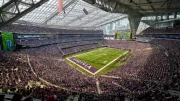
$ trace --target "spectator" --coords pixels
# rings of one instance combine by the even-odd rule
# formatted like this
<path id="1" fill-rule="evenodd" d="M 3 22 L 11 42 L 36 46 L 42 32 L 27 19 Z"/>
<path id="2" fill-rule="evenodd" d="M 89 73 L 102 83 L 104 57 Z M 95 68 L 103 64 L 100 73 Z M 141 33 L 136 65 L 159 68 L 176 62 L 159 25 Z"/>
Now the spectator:
<path id="1" fill-rule="evenodd" d="M 23 97 L 22 94 L 14 94 L 14 95 L 11 101 L 21 101 L 22 97 Z"/>
<path id="2" fill-rule="evenodd" d="M 6 96 L 4 95 L 0 95 L 0 101 L 5 101 L 4 97 Z"/>

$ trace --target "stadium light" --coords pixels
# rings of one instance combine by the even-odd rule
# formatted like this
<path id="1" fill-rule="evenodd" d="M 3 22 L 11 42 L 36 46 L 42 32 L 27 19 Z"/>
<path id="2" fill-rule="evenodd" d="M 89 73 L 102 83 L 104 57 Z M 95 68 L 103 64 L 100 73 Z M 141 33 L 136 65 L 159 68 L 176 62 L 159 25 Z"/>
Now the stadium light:
<path id="1" fill-rule="evenodd" d="M 89 14 L 87 10 L 84 8 L 83 10 L 86 15 L 88 15 Z"/>

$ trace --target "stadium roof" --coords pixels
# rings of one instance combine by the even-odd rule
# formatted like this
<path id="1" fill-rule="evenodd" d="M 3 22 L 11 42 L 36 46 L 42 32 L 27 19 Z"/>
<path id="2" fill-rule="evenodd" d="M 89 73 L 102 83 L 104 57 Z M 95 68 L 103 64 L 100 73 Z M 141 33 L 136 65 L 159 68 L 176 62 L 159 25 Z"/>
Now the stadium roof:
<path id="1" fill-rule="evenodd" d="M 176 12 L 180 11 L 180 0 L 83 0 L 102 9 L 106 11 L 120 13 L 131 15 L 140 15 L 144 16 L 155 15 L 160 15 L 165 14 L 167 15 L 169 13 Z"/>
<path id="2" fill-rule="evenodd" d="M 57 28 L 81 28 L 79 29 L 86 28 L 94 28 L 98 27 L 103 24 L 108 22 L 109 21 L 113 21 L 121 18 L 126 16 L 125 14 L 115 13 L 109 13 L 102 10 L 96 7 L 81 0 L 63 0 L 63 7 L 64 11 L 60 13 L 58 11 L 58 0 L 50 0 L 48 1 L 39 7 L 22 17 L 14 23 L 16 23 L 41 26 Z M 32 0 L 18 0 L 21 2 L 18 6 L 20 9 L 21 10 L 27 9 L 29 5 L 28 4 L 32 3 Z M 4 4 L 11 0 L 0 0 L 0 7 Z M 33 0 L 33 2 L 37 2 L 41 0 Z M 83 9 L 85 9 L 86 13 L 85 13 Z"/>

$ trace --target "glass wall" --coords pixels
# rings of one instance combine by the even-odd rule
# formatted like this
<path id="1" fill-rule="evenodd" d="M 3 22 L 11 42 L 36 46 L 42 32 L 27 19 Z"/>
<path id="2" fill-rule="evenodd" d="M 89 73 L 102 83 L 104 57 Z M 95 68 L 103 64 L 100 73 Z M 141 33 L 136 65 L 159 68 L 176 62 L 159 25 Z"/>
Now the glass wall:
<path id="1" fill-rule="evenodd" d="M 169 15 L 169 19 L 174 19 L 174 13 L 172 13 Z"/>
<path id="2" fill-rule="evenodd" d="M 100 27 L 103 29 L 103 30 L 105 34 L 114 35 L 115 35 L 116 32 L 119 31 L 129 30 L 130 31 L 129 21 L 128 18 L 124 18 L 122 19 L 121 19 L 114 21 Z"/>
<path id="3" fill-rule="evenodd" d="M 177 18 L 180 18 L 180 12 L 177 12 Z"/>
<path id="4" fill-rule="evenodd" d="M 142 20 L 155 20 L 156 18 L 156 16 L 148 16 L 146 17 L 142 17 L 141 21 Z"/>

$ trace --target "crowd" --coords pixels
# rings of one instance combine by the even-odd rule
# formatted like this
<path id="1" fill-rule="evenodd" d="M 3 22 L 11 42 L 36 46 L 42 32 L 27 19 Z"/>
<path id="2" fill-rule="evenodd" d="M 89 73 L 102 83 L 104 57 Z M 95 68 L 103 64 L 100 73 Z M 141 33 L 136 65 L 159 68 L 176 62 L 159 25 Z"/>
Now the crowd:
<path id="1" fill-rule="evenodd" d="M 91 44 L 98 43 L 98 41 L 85 41 L 81 42 L 77 42 L 65 43 L 61 44 L 60 47 L 61 49 L 74 47 L 78 46 L 82 46 Z"/>
<path id="2" fill-rule="evenodd" d="M 162 35 L 162 33 L 165 35 L 167 35 L 170 34 L 168 35 L 172 34 L 170 35 L 175 34 L 179 34 L 180 32 L 180 27 L 170 28 L 156 28 L 150 27 L 141 32 L 142 34 L 147 35 L 156 35 L 157 34 Z"/>
<path id="3" fill-rule="evenodd" d="M 6 93 L 11 94 L 13 94 L 13 97 L 11 98 L 7 98 L 1 94 L 0 97 L 0 101 L 4 101 L 8 100 L 9 101 L 9 100 L 14 101 L 33 101 L 33 99 L 41 99 L 41 101 L 65 101 L 68 97 L 72 95 L 72 92 L 69 92 L 65 90 L 55 88 L 51 86 L 46 85 L 46 86 L 42 88 L 43 87 L 33 87 L 33 88 L 28 86 L 25 88 L 18 88 L 6 87 L 6 89 L 10 92 L 4 92 L 3 90 L 3 93 L 8 94 Z M 7 100 L 2 100 L 5 99 Z M 3 89 L 4 91 L 4 88 Z"/>
<path id="4" fill-rule="evenodd" d="M 38 81 L 38 80 L 32 73 L 30 69 L 29 67 L 28 69 L 28 65 L 26 59 L 26 55 L 19 55 L 16 53 L 4 53 L 0 54 L 0 82 L 1 80 L 0 85 L 3 86 L 18 87 L 22 87 L 26 86 L 29 81 L 31 80 Z"/>
<path id="5" fill-rule="evenodd" d="M 180 80 L 178 79 L 180 76 L 180 50 L 179 52 L 180 48 L 180 42 L 179 40 L 175 40 L 161 39 L 155 39 L 151 40 L 159 44 L 165 48 L 167 52 L 171 55 L 169 57 L 173 59 L 174 63 L 174 71 L 173 82 L 171 83 L 171 87 L 175 88 L 179 90 L 180 88 Z"/>
<path id="6" fill-rule="evenodd" d="M 84 92 L 92 92 L 97 93 L 95 81 L 93 78 L 94 77 L 89 77 L 84 75 L 74 68 L 70 67 L 66 62 L 58 60 L 51 60 L 48 58 L 38 58 L 30 57 L 30 59 L 32 66 L 39 77 L 43 78 L 45 80 L 61 87 L 66 88 L 77 91 Z"/>
<path id="7" fill-rule="evenodd" d="M 115 70 L 108 74 L 110 75 L 114 75 L 127 78 L 134 78 L 150 80 L 165 80 L 165 81 L 169 79 L 169 65 L 168 58 L 157 46 L 149 44 L 136 42 L 118 41 L 116 42 L 118 43 L 113 43 L 113 41 L 108 43 L 110 46 L 116 48 L 131 49 L 133 53 L 131 58 L 126 62 L 128 63 Z M 120 43 L 122 44 L 119 44 Z"/>
<path id="8" fill-rule="evenodd" d="M 95 42 L 99 40 L 103 40 L 103 35 L 101 35 L 97 37 L 97 35 L 94 35 L 96 34 L 90 36 L 87 34 L 83 34 L 83 36 L 78 36 L 72 35 L 66 36 L 62 35 L 58 35 L 58 37 L 48 37 L 48 35 L 44 35 L 44 37 L 39 37 L 41 36 L 36 37 L 30 36 L 26 38 L 16 38 L 16 44 L 21 45 L 32 47 L 34 47 L 46 45 L 53 44 L 65 43 L 72 42 L 70 43 L 75 42 L 86 41 L 90 41 L 88 42 L 83 42 L 83 44 L 91 43 L 91 42 L 95 41 Z M 76 43 L 71 44 L 73 45 Z"/>
<path id="9" fill-rule="evenodd" d="M 102 45 L 96 42 L 74 43 L 70 43 L 55 45 L 50 45 L 36 48 L 24 49 L 16 50 L 15 52 L 7 53 L 5 52 L 0 55 L 1 88 L 7 86 L 13 88 L 25 87 L 28 88 L 27 86 L 30 81 L 39 82 L 45 86 L 45 88 L 38 88 L 37 92 L 35 97 L 40 99 L 41 91 L 45 91 L 46 95 L 46 99 L 53 94 L 59 94 L 60 98 L 66 99 L 70 94 L 68 93 L 72 91 L 85 92 L 98 93 L 97 84 L 96 85 L 98 79 L 99 83 L 99 87 L 102 94 L 114 94 L 119 96 L 113 97 L 114 98 L 120 99 L 123 95 L 130 98 L 135 99 L 133 98 L 144 100 L 151 99 L 148 101 L 170 101 L 169 99 L 173 99 L 172 101 L 177 101 L 178 97 L 169 94 L 164 92 L 171 84 L 173 88 L 179 88 L 179 80 L 176 78 L 179 78 L 179 68 L 176 67 L 172 82 L 170 82 L 171 78 L 170 73 L 169 58 L 158 46 L 146 43 L 142 43 L 134 41 L 126 41 L 109 40 L 102 42 L 99 42 L 110 47 L 127 50 L 131 50 L 132 54 L 131 58 L 124 65 L 109 72 L 103 75 L 96 77 L 90 77 L 80 72 L 76 69 L 67 64 L 62 58 L 64 54 L 68 54 L 77 52 L 98 47 Z M 169 40 L 172 42 L 167 42 L 167 40 L 161 39 L 157 39 L 153 41 L 155 41 L 163 46 L 171 53 L 176 57 L 179 58 L 179 41 Z M 48 82 L 58 86 L 63 89 L 69 89 L 67 90 L 59 91 L 51 86 L 41 81 L 40 78 Z M 94 96 L 84 94 L 80 94 L 82 99 L 91 98 L 98 101 L 96 97 Z M 137 95 L 134 97 L 130 96 L 126 94 L 130 94 Z M 34 75 L 35 72 L 37 76 Z"/>
<path id="10" fill-rule="evenodd" d="M 176 95 L 171 95 L 171 94 L 167 92 L 163 92 L 163 89 L 155 88 L 154 89 L 147 92 L 143 94 L 137 94 L 136 97 L 137 95 L 136 99 L 142 101 L 179 101 L 180 100 L 178 96 Z"/>

